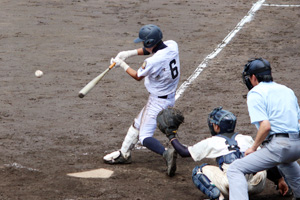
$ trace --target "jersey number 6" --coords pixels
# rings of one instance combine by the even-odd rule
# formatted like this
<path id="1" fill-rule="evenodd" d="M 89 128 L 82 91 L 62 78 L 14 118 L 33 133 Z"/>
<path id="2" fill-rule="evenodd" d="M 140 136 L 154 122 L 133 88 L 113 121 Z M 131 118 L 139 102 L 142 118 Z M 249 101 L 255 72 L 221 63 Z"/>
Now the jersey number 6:
<path id="1" fill-rule="evenodd" d="M 175 79 L 178 75 L 178 67 L 176 65 L 176 61 L 174 58 L 169 64 L 171 72 L 172 78 Z"/>

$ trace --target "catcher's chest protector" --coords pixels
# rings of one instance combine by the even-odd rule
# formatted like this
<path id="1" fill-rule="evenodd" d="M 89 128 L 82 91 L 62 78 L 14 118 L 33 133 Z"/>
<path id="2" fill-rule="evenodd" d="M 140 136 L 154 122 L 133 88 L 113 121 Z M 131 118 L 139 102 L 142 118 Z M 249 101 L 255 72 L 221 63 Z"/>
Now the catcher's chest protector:
<path id="1" fill-rule="evenodd" d="M 235 138 L 238 133 L 236 133 L 230 138 L 225 136 L 221 134 L 215 136 L 223 137 L 222 138 L 226 139 L 226 145 L 228 145 L 228 150 L 230 151 L 235 150 L 235 151 L 230 153 L 226 155 L 221 156 L 216 158 L 216 160 L 218 164 L 220 169 L 223 170 L 222 166 L 223 164 L 224 163 L 229 164 L 233 162 L 235 160 L 243 157 L 245 155 L 241 152 L 240 151 L 240 147 L 239 147 Z"/>

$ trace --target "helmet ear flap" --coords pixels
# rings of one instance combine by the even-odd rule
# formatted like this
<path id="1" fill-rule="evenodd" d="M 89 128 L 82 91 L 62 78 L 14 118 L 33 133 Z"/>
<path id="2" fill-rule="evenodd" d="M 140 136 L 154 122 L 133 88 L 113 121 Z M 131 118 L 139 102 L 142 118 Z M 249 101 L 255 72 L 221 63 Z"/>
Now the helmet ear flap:
<path id="1" fill-rule="evenodd" d="M 215 132 L 213 126 L 213 124 L 215 124 L 219 125 L 219 121 L 217 121 L 214 119 L 216 114 L 221 110 L 222 110 L 222 109 L 221 105 L 220 107 L 217 107 L 213 109 L 214 110 L 210 112 L 212 113 L 209 113 L 207 120 L 208 125 L 212 136 L 219 134 Z"/>
<path id="2" fill-rule="evenodd" d="M 146 39 L 148 40 L 144 41 L 144 47 L 149 48 L 150 48 L 150 45 L 151 47 L 154 42 L 154 39 Z"/>

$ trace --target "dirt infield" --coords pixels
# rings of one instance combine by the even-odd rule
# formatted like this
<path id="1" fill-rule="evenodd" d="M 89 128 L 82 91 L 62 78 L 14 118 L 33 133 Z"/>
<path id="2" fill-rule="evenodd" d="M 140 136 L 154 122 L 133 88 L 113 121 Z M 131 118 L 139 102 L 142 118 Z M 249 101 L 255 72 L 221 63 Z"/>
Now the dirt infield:
<path id="1" fill-rule="evenodd" d="M 32 200 L 53 199 L 69 200 L 128 199 L 142 200 L 163 199 L 205 199 L 204 195 L 196 189 L 191 180 L 191 171 L 197 163 L 188 158 L 178 158 L 177 176 L 170 178 L 166 176 L 164 159 L 146 149 L 138 149 L 132 152 L 133 163 L 129 165 L 121 165 L 113 166 L 104 164 L 101 159 L 105 154 L 120 147 L 126 132 L 135 117 L 147 101 L 148 94 L 142 82 L 138 82 L 129 77 L 122 69 L 114 69 L 107 74 L 100 83 L 83 99 L 78 98 L 78 92 L 87 83 L 109 66 L 109 60 L 120 51 L 141 47 L 133 42 L 141 25 L 152 23 L 161 27 L 165 40 L 172 39 L 178 42 L 179 46 L 182 73 L 180 85 L 191 75 L 204 58 L 212 52 L 247 13 L 256 1 L 240 0 L 193 0 L 189 1 L 177 0 L 166 1 L 154 0 L 22 0 L 0 0 L 0 65 L 1 69 L 0 118 L 1 125 L 0 144 L 0 199 L 28 199 Z M 300 8 L 264 5 L 255 15 L 254 21 L 248 22 L 217 57 L 210 61 L 199 77 L 195 80 L 176 102 L 176 107 L 184 113 L 186 122 L 180 128 L 180 141 L 189 146 L 209 135 L 206 119 L 207 115 L 215 106 L 222 106 L 238 116 L 237 131 L 241 133 L 255 136 L 257 130 L 250 123 L 244 96 L 248 91 L 242 83 L 241 74 L 243 66 L 250 57 L 264 57 L 272 63 L 274 80 L 293 89 L 300 98 L 299 64 L 300 60 Z M 66 175 L 70 173 L 92 170 L 102 168 L 114 171 L 112 177 L 105 179 L 83 179 Z M 250 199 L 263 200 L 291 199 L 291 197 L 281 198 L 269 181 L 264 193 Z M 129 58 L 127 63 L 136 70 L 143 61 L 143 57 Z M 297 5 L 298 0 L 270 1 L 264 4 Z M 168 141 L 157 130 L 155 136 L 168 147 Z M 36 78 L 33 73 L 39 69 L 45 73 L 41 78 Z M 215 163 L 211 159 L 202 162 Z"/>

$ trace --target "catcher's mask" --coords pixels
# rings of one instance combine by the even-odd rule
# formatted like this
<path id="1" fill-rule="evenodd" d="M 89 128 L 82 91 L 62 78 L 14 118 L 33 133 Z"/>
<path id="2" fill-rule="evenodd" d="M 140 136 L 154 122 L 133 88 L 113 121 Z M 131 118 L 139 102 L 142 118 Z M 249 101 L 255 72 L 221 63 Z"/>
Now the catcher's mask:
<path id="1" fill-rule="evenodd" d="M 163 35 L 159 27 L 155 25 L 151 24 L 149 24 L 142 27 L 139 32 L 139 37 L 134 40 L 135 43 L 143 42 L 144 46 L 144 47 L 149 48 L 153 47 L 155 45 L 161 41 L 163 37 Z"/>
<path id="2" fill-rule="evenodd" d="M 245 66 L 244 65 L 244 70 L 242 74 L 243 81 L 249 90 L 251 90 L 253 87 L 250 80 L 250 76 L 254 74 L 260 83 L 260 81 L 272 81 L 271 68 L 270 63 L 266 60 L 262 58 L 255 58 L 250 60 L 249 60 Z"/>
<path id="3" fill-rule="evenodd" d="M 207 120 L 209 128 L 212 136 L 219 134 L 226 133 L 230 133 L 234 132 L 236 124 L 236 120 L 237 120 L 236 116 L 232 113 L 226 110 L 222 110 L 222 107 L 218 107 L 214 109 L 213 110 L 209 115 Z M 220 127 L 220 132 L 218 133 L 215 132 L 213 126 L 214 123 Z"/>

